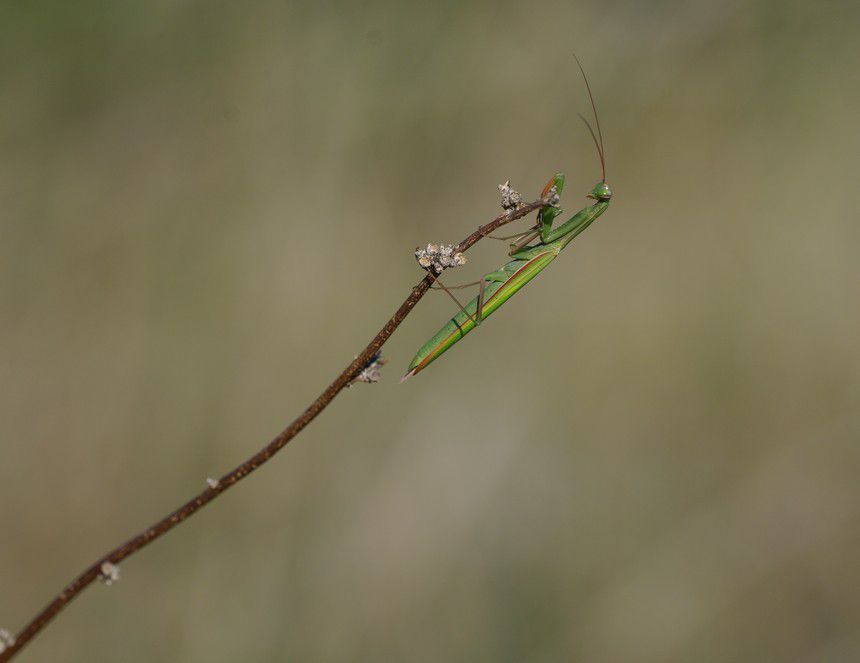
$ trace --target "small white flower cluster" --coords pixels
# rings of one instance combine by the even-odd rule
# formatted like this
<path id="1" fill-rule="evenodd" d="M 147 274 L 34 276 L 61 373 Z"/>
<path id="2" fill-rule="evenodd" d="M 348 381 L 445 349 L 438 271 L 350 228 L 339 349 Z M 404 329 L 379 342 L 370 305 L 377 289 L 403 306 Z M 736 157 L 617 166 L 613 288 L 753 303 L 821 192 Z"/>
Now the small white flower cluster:
<path id="1" fill-rule="evenodd" d="M 498 185 L 498 188 L 501 194 L 501 206 L 503 209 L 508 211 L 518 209 L 522 204 L 522 198 L 521 194 L 510 186 L 510 180 L 508 180 L 503 184 Z"/>
<path id="2" fill-rule="evenodd" d="M 362 370 L 347 386 L 349 387 L 358 382 L 367 383 L 377 383 L 381 378 L 381 368 L 388 361 L 381 357 L 381 352 L 377 352 Z"/>
<path id="3" fill-rule="evenodd" d="M 107 586 L 109 586 L 120 579 L 120 574 L 119 567 L 107 561 L 102 563 L 100 570 L 100 580 Z"/>
<path id="4" fill-rule="evenodd" d="M 0 629 L 0 654 L 4 651 L 9 647 L 11 647 L 15 644 L 16 640 L 13 634 L 9 631 L 5 629 Z"/>
<path id="5" fill-rule="evenodd" d="M 424 248 L 417 248 L 415 252 L 416 259 L 421 267 L 427 269 L 432 268 L 437 274 L 441 274 L 444 269 L 464 265 L 467 261 L 466 257 L 463 253 L 455 251 L 455 245 L 436 244 L 430 243 Z"/>

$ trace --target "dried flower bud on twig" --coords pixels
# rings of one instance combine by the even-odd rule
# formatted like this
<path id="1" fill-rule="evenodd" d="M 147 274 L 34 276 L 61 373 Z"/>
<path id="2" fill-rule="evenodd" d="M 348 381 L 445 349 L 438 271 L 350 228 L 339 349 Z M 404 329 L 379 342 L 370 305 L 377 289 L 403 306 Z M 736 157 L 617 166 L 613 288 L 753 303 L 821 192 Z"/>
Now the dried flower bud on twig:
<path id="1" fill-rule="evenodd" d="M 5 629 L 0 629 L 0 654 L 4 651 L 15 644 L 16 640 L 13 634 L 9 631 Z"/>
<path id="2" fill-rule="evenodd" d="M 560 197 L 558 193 L 557 187 L 554 183 L 549 190 L 547 197 L 548 199 L 548 204 L 554 207 L 558 207 L 560 201 Z"/>
<path id="3" fill-rule="evenodd" d="M 430 243 L 424 248 L 417 248 L 415 252 L 416 259 L 421 267 L 425 269 L 432 269 L 436 274 L 440 274 L 444 269 L 456 267 L 466 264 L 467 260 L 464 254 L 455 250 L 455 245 L 436 244 Z"/>
<path id="4" fill-rule="evenodd" d="M 100 570 L 100 580 L 107 586 L 109 586 L 120 579 L 120 572 L 119 567 L 110 562 L 106 561 L 102 563 Z"/>
<path id="5" fill-rule="evenodd" d="M 381 378 L 381 367 L 388 361 L 381 357 L 381 351 L 373 355 L 368 363 L 356 377 L 352 379 L 347 386 L 350 387 L 357 382 L 368 383 L 377 383 Z"/>
<path id="6" fill-rule="evenodd" d="M 498 188 L 501 194 L 501 207 L 508 211 L 518 209 L 522 204 L 522 198 L 521 194 L 510 186 L 510 180 L 508 180 L 503 184 L 498 185 Z"/>

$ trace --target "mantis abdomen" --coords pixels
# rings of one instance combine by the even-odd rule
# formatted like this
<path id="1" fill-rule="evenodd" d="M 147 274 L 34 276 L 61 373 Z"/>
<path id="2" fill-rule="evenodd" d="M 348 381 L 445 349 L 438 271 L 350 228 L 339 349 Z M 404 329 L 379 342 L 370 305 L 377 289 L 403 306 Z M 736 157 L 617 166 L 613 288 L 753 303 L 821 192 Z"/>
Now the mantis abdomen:
<path id="1" fill-rule="evenodd" d="M 548 245 L 526 259 L 514 259 L 501 268 L 508 276 L 505 281 L 495 281 L 488 284 L 485 291 L 481 319 L 485 319 L 530 281 L 557 257 L 560 247 Z M 475 322 L 479 297 L 475 297 L 465 307 L 465 311 L 460 311 L 454 316 L 426 343 L 421 347 L 410 364 L 409 369 L 403 380 L 418 373 L 440 356 L 476 326 Z"/>

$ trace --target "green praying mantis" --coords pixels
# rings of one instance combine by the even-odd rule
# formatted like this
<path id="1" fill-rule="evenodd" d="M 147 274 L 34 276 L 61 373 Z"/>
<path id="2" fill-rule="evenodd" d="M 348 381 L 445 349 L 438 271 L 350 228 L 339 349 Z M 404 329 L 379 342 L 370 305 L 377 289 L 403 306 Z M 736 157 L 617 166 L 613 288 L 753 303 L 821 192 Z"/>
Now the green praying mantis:
<path id="1" fill-rule="evenodd" d="M 438 287 L 444 290 L 456 301 L 450 290 L 478 285 L 480 293 L 464 307 L 458 303 L 460 310 L 430 339 L 418 350 L 401 382 L 423 370 L 487 318 L 549 265 L 566 246 L 607 210 L 612 197 L 612 191 L 607 183 L 602 134 L 594 100 L 584 69 L 578 59 L 574 56 L 585 81 L 597 129 L 596 134 L 584 116 L 578 115 L 585 123 L 593 139 L 601 163 L 602 179 L 588 192 L 587 197 L 595 201 L 555 228 L 552 222 L 563 212 L 556 204 L 564 186 L 564 174 L 558 173 L 551 178 L 542 192 L 542 198 L 550 198 L 552 202 L 539 210 L 536 224 L 523 233 L 513 236 L 516 240 L 508 254 L 512 259 L 500 268 L 485 275 L 477 283 L 445 288 L 431 269 L 427 271 L 436 278 Z M 535 245 L 529 245 L 535 239 L 540 240 Z M 506 240 L 512 237 L 497 238 Z"/>

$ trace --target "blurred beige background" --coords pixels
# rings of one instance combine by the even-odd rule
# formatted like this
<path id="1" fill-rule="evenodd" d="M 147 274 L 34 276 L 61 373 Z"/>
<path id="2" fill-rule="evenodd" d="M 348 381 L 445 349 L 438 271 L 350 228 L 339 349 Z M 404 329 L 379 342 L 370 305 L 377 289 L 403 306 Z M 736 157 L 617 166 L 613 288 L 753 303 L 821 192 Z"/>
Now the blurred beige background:
<path id="1" fill-rule="evenodd" d="M 508 178 L 530 198 L 557 168 L 568 173 L 564 207 L 575 212 L 600 174 L 594 149 L 575 113 L 589 107 L 570 52 L 575 48 L 587 67 L 600 110 L 615 201 L 607 214 L 493 319 L 416 379 L 397 383 L 414 351 L 453 312 L 446 298 L 428 295 L 388 344 L 384 382 L 347 391 L 274 462 L 173 533 L 122 565 L 121 583 L 89 589 L 21 656 L 20 661 L 751 661 L 836 662 L 860 660 L 860 390 L 858 230 L 858 4 L 843 1 L 494 3 L 64 2 L 0 3 L 0 626 L 15 630 L 97 555 L 155 520 L 262 446 L 309 403 L 375 333 L 420 277 L 411 250 L 422 241 L 457 241 L 498 212 L 497 184 Z M 484 241 L 457 279 L 470 280 L 504 261 L 503 246 Z"/>

